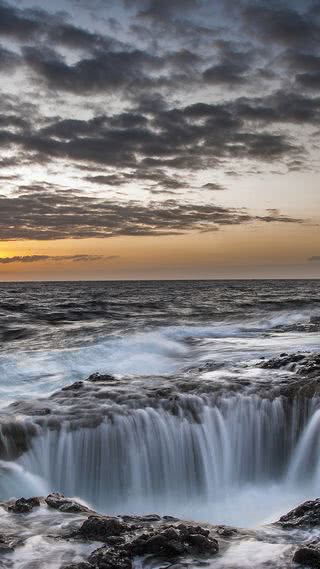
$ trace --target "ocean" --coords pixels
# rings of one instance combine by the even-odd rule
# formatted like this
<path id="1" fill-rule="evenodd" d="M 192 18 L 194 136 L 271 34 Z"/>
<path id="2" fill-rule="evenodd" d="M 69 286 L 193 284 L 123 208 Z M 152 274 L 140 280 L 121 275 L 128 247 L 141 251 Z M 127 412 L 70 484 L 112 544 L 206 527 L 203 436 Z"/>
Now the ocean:
<path id="1" fill-rule="evenodd" d="M 154 513 L 219 524 L 253 528 L 273 521 L 301 501 L 317 497 L 320 489 L 320 400 L 317 389 L 315 357 L 320 350 L 320 281 L 267 281 L 192 281 L 9 283 L 0 285 L 1 345 L 0 366 L 0 501 L 24 495 L 32 496 L 57 491 L 77 497 L 98 511 L 110 514 Z M 90 377 L 95 373 L 104 374 L 105 378 Z"/>

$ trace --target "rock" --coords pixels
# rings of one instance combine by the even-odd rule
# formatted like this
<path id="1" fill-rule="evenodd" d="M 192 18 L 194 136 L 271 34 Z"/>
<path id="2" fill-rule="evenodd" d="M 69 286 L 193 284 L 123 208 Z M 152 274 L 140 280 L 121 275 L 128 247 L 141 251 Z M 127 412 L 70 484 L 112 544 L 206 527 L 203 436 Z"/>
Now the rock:
<path id="1" fill-rule="evenodd" d="M 142 516 L 130 515 L 125 515 L 121 516 L 124 521 L 136 524 L 146 523 L 153 522 L 158 522 L 166 518 L 161 518 L 159 515 L 155 514 L 151 514 Z"/>
<path id="2" fill-rule="evenodd" d="M 206 529 L 200 526 L 195 526 L 183 524 L 180 524 L 177 526 L 180 531 L 181 532 L 184 539 L 187 539 L 188 536 L 192 534 L 200 534 L 206 536 L 208 536 L 210 532 Z"/>
<path id="3" fill-rule="evenodd" d="M 5 536 L 2 534 L 0 534 L 0 553 L 8 553 L 13 551 L 14 549 L 14 548 L 11 544 L 9 539 Z"/>
<path id="4" fill-rule="evenodd" d="M 76 382 L 61 389 L 61 391 L 72 391 L 82 389 L 84 385 L 83 381 L 76 381 Z"/>
<path id="5" fill-rule="evenodd" d="M 132 569 L 132 563 L 131 556 L 123 549 L 111 549 L 105 546 L 96 550 L 90 555 L 89 560 L 89 566 L 94 567 L 98 569 Z"/>
<path id="6" fill-rule="evenodd" d="M 26 499 L 22 497 L 14 502 L 14 504 L 8 506 L 8 511 L 14 513 L 27 513 L 32 511 L 34 507 L 38 507 L 40 506 L 40 502 L 39 498 L 33 497 L 35 498 L 30 498 Z"/>
<path id="7" fill-rule="evenodd" d="M 155 514 L 150 514 L 148 515 L 142 516 L 139 521 L 146 522 L 161 521 L 161 517 L 159 515 Z"/>
<path id="8" fill-rule="evenodd" d="M 200 534 L 191 534 L 188 539 L 188 542 L 191 547 L 192 553 L 196 555 L 213 554 L 217 553 L 219 548 L 217 540 L 211 538 Z"/>
<path id="9" fill-rule="evenodd" d="M 282 516 L 277 523 L 278 524 L 285 528 L 309 528 L 314 527 L 320 525 L 320 499 L 319 499 L 304 502 L 292 510 L 288 513 Z"/>
<path id="10" fill-rule="evenodd" d="M 67 498 L 63 494 L 57 493 L 49 494 L 45 500 L 48 506 L 54 509 L 56 509 L 66 513 L 72 513 L 89 512 L 88 508 L 77 502 Z"/>
<path id="11" fill-rule="evenodd" d="M 0 534 L 0 554 L 3 553 L 10 553 L 14 551 L 16 547 L 20 546 L 24 543 L 24 539 L 20 536 L 10 535 Z M 2 567 L 1 562 L 0 560 L 0 567 Z"/>
<path id="12" fill-rule="evenodd" d="M 271 358 L 273 359 L 265 360 L 257 365 L 264 369 L 280 369 L 286 367 L 290 367 L 290 370 L 294 370 L 297 363 L 305 360 L 308 355 L 309 354 L 301 353 L 292 354 L 282 353 L 279 357 Z"/>
<path id="13" fill-rule="evenodd" d="M 216 554 L 219 549 L 217 540 L 210 537 L 209 531 L 199 526 L 189 526 L 182 524 L 176 527 L 172 526 L 157 532 L 156 531 L 145 533 L 133 540 L 130 547 L 134 555 L 143 555 L 152 554 L 170 559 L 179 556 L 192 554 L 193 555 L 199 555 Z"/>
<path id="14" fill-rule="evenodd" d="M 320 542 L 308 542 L 300 547 L 296 550 L 293 557 L 293 561 L 302 565 L 306 567 L 316 568 L 320 568 Z"/>
<path id="15" fill-rule="evenodd" d="M 161 534 L 150 535 L 143 535 L 134 540 L 131 545 L 131 550 L 134 555 L 144 555 L 151 554 L 163 557 L 170 558 L 182 555 L 187 553 L 186 546 L 179 539 L 179 535 L 169 537 Z"/>
<path id="16" fill-rule="evenodd" d="M 95 373 L 90 375 L 87 379 L 87 381 L 94 382 L 105 382 L 116 381 L 116 379 L 113 375 L 109 374 L 101 374 L 97 372 Z"/>
<path id="17" fill-rule="evenodd" d="M 126 523 L 117 518 L 110 518 L 94 516 L 90 516 L 87 520 L 85 520 L 80 529 L 79 532 L 84 538 L 100 541 L 105 541 L 111 537 L 119 536 L 123 533 L 130 530 L 130 526 Z"/>
<path id="18" fill-rule="evenodd" d="M 277 357 L 259 362 L 258 367 L 265 369 L 280 369 L 285 368 L 290 371 L 295 371 L 299 376 L 314 377 L 318 377 L 320 374 L 320 353 L 304 352 L 299 352 L 291 354 L 283 353 L 278 357 Z"/>
<path id="19" fill-rule="evenodd" d="M 238 532 L 239 531 L 235 528 L 227 526 L 219 526 L 217 529 L 217 534 L 223 537 L 229 538 L 237 534 Z"/>

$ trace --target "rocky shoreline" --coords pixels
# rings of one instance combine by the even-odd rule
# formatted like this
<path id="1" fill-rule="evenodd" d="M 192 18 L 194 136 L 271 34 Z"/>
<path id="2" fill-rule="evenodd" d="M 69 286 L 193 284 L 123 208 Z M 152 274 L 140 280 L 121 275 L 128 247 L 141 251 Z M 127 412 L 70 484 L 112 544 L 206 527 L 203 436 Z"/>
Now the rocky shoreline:
<path id="1" fill-rule="evenodd" d="M 28 540 L 35 538 L 41 526 L 41 536 L 51 548 L 53 556 L 57 543 L 63 544 L 65 552 L 60 562 L 55 565 L 58 569 L 131 569 L 137 567 L 169 567 L 177 569 L 208 566 L 219 567 L 251 567 L 236 562 L 225 565 L 224 558 L 229 555 L 230 550 L 244 543 L 255 544 L 261 548 L 265 545 L 284 544 L 283 552 L 279 558 L 264 559 L 260 567 L 279 568 L 300 566 L 315 568 L 320 567 L 320 533 L 315 537 L 320 527 L 320 499 L 305 502 L 281 517 L 277 522 L 253 531 L 225 526 L 216 526 L 181 520 L 170 516 L 144 515 L 107 516 L 98 514 L 80 502 L 54 492 L 46 497 L 21 498 L 0 504 L 0 566 L 5 568 L 16 566 L 11 557 L 18 554 L 23 560 L 24 550 L 28 548 Z M 21 567 L 42 567 L 41 559 L 33 559 L 31 564 L 21 565 Z M 85 544 L 89 549 L 87 554 L 77 552 L 78 544 Z M 5 516 L 9 530 L 4 531 L 3 517 Z M 45 515 L 45 523 L 40 524 L 41 514 Z M 30 536 L 24 529 L 30 524 Z"/>

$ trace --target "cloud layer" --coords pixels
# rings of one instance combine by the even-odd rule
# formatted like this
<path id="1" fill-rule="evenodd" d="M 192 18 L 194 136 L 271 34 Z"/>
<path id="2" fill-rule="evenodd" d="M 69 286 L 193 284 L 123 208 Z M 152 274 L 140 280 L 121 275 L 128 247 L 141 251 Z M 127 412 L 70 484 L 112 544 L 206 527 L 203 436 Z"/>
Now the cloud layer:
<path id="1" fill-rule="evenodd" d="M 64 13 L 54 13 L 51 4 L 44 1 L 40 10 L 28 1 L 0 1 L 0 71 L 3 87 L 0 93 L 0 240 L 52 239 L 141 235 L 181 234 L 185 232 L 215 230 L 222 226 L 258 222 L 302 223 L 302 219 L 275 212 L 276 204 L 271 204 L 269 213 L 255 214 L 245 208 L 221 206 L 211 200 L 228 187 L 220 181 L 219 174 L 233 173 L 238 176 L 273 169 L 288 171 L 314 170 L 320 127 L 320 3 L 316 0 L 289 1 L 219 0 L 115 0 L 90 2 L 66 0 Z M 38 178 L 36 172 L 48 172 L 60 185 Z"/>
<path id="2" fill-rule="evenodd" d="M 76 262 L 87 262 L 106 261 L 115 259 L 120 257 L 115 256 L 89 255 L 85 254 L 79 254 L 75 255 L 62 255 L 58 256 L 46 255 L 32 255 L 22 256 L 0 257 L 0 264 L 6 265 L 20 263 L 25 264 L 41 262 L 47 261 L 52 262 L 63 262 L 67 261 Z"/>
<path id="3" fill-rule="evenodd" d="M 137 236 L 178 235 L 191 231 L 215 231 L 223 226 L 238 225 L 255 222 L 302 223 L 303 220 L 283 215 L 275 209 L 270 210 L 264 215 L 252 215 L 247 210 L 238 208 L 229 208 L 208 204 L 185 203 L 172 199 L 161 202 L 151 202 L 145 205 L 136 201 L 118 202 L 76 194 L 72 192 L 50 191 L 41 191 L 30 188 L 30 192 L 24 192 L 14 197 L 0 196 L 0 208 L 4 220 L 10 219 L 10 226 L 6 223 L 0 223 L 0 240 L 48 240 L 72 238 L 82 239 L 91 237 L 108 238 L 120 235 Z"/>

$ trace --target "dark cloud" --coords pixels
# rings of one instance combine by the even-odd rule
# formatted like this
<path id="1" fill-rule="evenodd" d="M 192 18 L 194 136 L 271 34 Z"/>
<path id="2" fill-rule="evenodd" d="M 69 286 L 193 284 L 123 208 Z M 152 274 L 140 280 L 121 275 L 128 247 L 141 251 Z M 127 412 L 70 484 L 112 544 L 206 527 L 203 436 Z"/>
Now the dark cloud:
<path id="1" fill-rule="evenodd" d="M 96 50 L 94 54 L 84 58 L 73 64 L 68 64 L 60 54 L 52 49 L 39 49 L 35 47 L 25 47 L 24 52 L 25 63 L 42 78 L 46 81 L 49 88 L 62 91 L 67 91 L 78 94 L 82 94 L 119 89 L 142 89 L 167 83 L 165 79 L 151 77 L 152 73 L 163 66 L 162 59 L 137 49 L 130 51 L 120 51 Z"/>
<path id="2" fill-rule="evenodd" d="M 119 41 L 106 35 L 91 32 L 68 22 L 65 15 L 48 13 L 47 11 L 39 9 L 23 9 L 9 3 L 0 1 L 0 36 L 7 38 L 14 39 L 19 42 L 26 43 L 35 42 L 37 46 L 41 41 L 55 45 L 76 49 L 84 49 L 91 50 L 97 48 L 109 48 L 121 45 Z"/>
<path id="3" fill-rule="evenodd" d="M 297 93 L 283 90 L 274 92 L 271 96 L 251 98 L 245 97 L 237 99 L 233 103 L 234 112 L 243 120 L 256 121 L 269 124 L 276 123 L 282 123 L 300 124 L 304 123 L 309 124 L 315 124 L 320 122 L 320 97 L 313 98 Z"/>
<path id="4" fill-rule="evenodd" d="M 33 38 L 41 29 L 45 24 L 45 12 L 33 10 L 22 10 L 5 2 L 0 2 L 0 35 L 14 38 L 23 41 Z"/>
<path id="5" fill-rule="evenodd" d="M 297 83 L 304 88 L 318 90 L 320 89 L 320 68 L 319 71 L 314 73 L 307 73 L 297 74 L 296 79 Z"/>
<path id="6" fill-rule="evenodd" d="M 181 17 L 186 11 L 198 8 L 200 5 L 200 0 L 129 0 L 124 0 L 126 6 L 130 8 L 134 5 L 136 5 L 138 9 L 138 16 L 141 18 L 164 21 L 171 18 L 177 14 Z"/>
<path id="7" fill-rule="evenodd" d="M 188 171 L 215 167 L 233 159 L 243 159 L 268 162 L 301 159 L 304 155 L 304 149 L 296 144 L 285 132 L 273 132 L 268 129 L 274 122 L 315 123 L 319 114 L 320 100 L 300 97 L 290 97 L 290 94 L 279 93 L 271 97 L 259 98 L 241 98 L 228 102 L 216 104 L 197 103 L 185 107 L 159 108 L 144 114 L 140 111 L 119 113 L 110 116 L 100 115 L 88 120 L 73 119 L 51 120 L 44 128 L 41 124 L 32 126 L 25 120 L 10 114 L 0 116 L 0 147 L 23 151 L 26 160 L 37 162 L 59 160 L 104 166 L 118 171 L 109 173 L 106 177 L 88 176 L 86 181 L 114 185 L 135 181 L 155 183 L 167 190 L 190 187 L 189 178 L 172 174 L 172 170 Z M 264 124 L 257 129 L 258 122 Z"/>
<path id="8" fill-rule="evenodd" d="M 1 46 L 0 47 L 0 71 L 12 71 L 16 67 L 21 64 L 21 59 L 19 55 Z"/>
<path id="9" fill-rule="evenodd" d="M 242 12 L 242 16 L 248 27 L 253 33 L 271 42 L 276 42 L 288 46 L 312 44 L 318 44 L 319 39 L 320 27 L 317 21 L 310 12 L 305 10 L 307 3 L 301 2 L 301 10 L 295 9 L 291 2 L 287 4 L 270 2 L 255 2 L 251 1 L 247 5 Z"/>
<path id="10" fill-rule="evenodd" d="M 244 224 L 258 221 L 262 222 L 303 223 L 301 219 L 296 219 L 283 215 L 277 211 L 268 211 L 266 215 L 256 216 L 249 214 L 245 209 L 227 208 L 211 204 L 202 204 L 184 203 L 173 199 L 162 202 L 151 202 L 146 205 L 132 200 L 126 203 L 80 195 L 71 191 L 65 192 L 59 189 L 50 192 L 46 189 L 42 192 L 38 190 L 24 191 L 15 197 L 0 196 L 0 209 L 2 214 L 0 225 L 0 240 L 18 239 L 49 240 L 69 238 L 78 239 L 94 237 L 106 238 L 121 235 L 173 235 L 193 231 L 213 231 L 222 226 Z M 10 219 L 10 225 L 5 221 Z"/>
<path id="11" fill-rule="evenodd" d="M 80 262 L 91 262 L 105 260 L 110 260 L 115 259 L 120 257 L 116 256 L 110 256 L 106 257 L 101 255 L 93 255 L 79 254 L 77 255 L 63 256 L 41 255 L 16 256 L 8 257 L 0 257 L 0 264 L 27 263 L 31 263 L 47 261 L 61 262 L 65 261 Z"/>
<path id="12" fill-rule="evenodd" d="M 254 55 L 252 51 L 243 51 L 230 42 L 219 40 L 216 44 L 219 55 L 219 61 L 205 70 L 203 73 L 203 77 L 206 82 L 213 84 L 225 84 L 230 85 L 243 83 L 248 80 L 253 70 L 252 64 L 254 59 Z"/>

